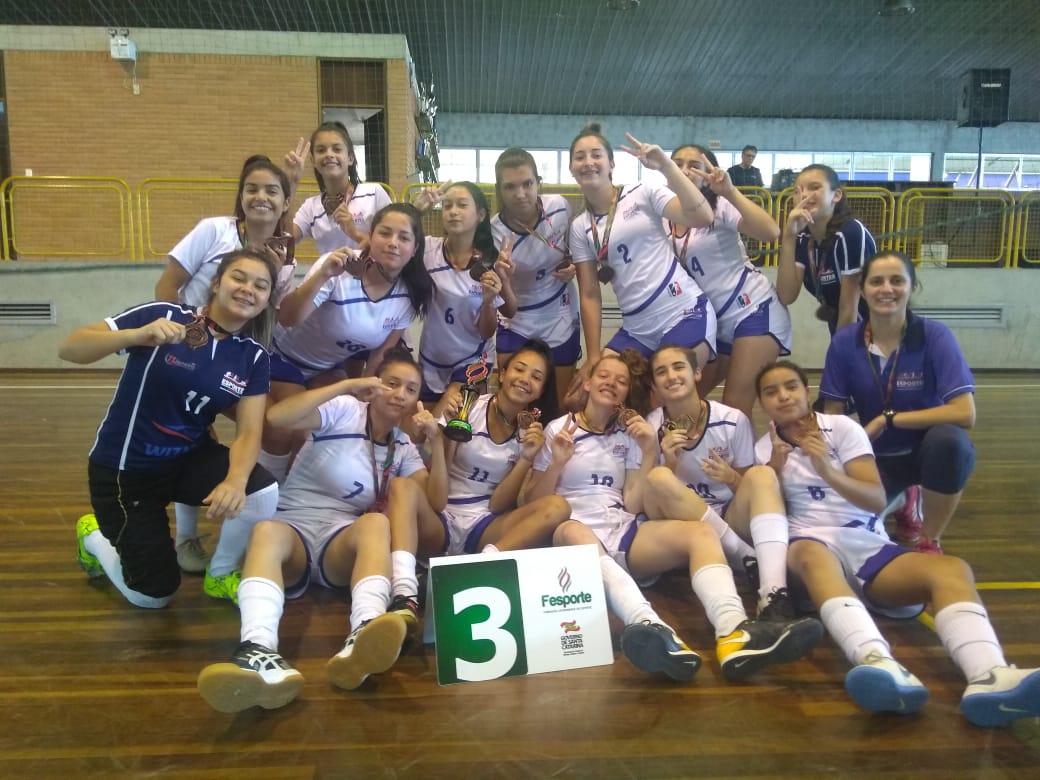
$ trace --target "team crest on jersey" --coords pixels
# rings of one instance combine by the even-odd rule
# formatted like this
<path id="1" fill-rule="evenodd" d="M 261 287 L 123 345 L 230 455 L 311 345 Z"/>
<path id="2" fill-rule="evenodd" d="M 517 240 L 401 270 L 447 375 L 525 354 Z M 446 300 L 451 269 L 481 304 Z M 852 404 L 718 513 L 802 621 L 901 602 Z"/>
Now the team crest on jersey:
<path id="1" fill-rule="evenodd" d="M 625 443 L 619 443 L 614 445 L 612 452 L 612 456 L 618 458 L 622 458 L 622 459 L 627 457 L 628 447 Z"/>
<path id="2" fill-rule="evenodd" d="M 681 295 L 682 289 L 678 281 L 673 281 L 667 285 L 667 289 L 670 296 L 675 297 Z"/>
<path id="3" fill-rule="evenodd" d="M 826 271 L 819 276 L 819 284 L 834 284 L 837 280 L 837 275 L 835 271 L 831 269 L 827 269 Z"/>
<path id="4" fill-rule="evenodd" d="M 404 317 L 388 317 L 384 319 L 382 326 L 383 331 L 391 331 L 405 326 Z"/>
<path id="5" fill-rule="evenodd" d="M 242 397 L 248 383 L 232 371 L 227 371 L 221 380 L 221 389 L 236 397 Z"/>
<path id="6" fill-rule="evenodd" d="M 167 354 L 165 357 L 166 364 L 172 366 L 184 369 L 190 371 L 195 371 L 196 367 L 196 363 L 182 361 L 172 354 Z"/>
<path id="7" fill-rule="evenodd" d="M 565 292 L 561 297 L 561 306 L 568 307 L 571 301 L 571 297 L 569 292 Z"/>
<path id="8" fill-rule="evenodd" d="M 738 307 L 742 309 L 752 304 L 751 298 L 746 292 L 742 292 L 735 298 L 735 302 Z"/>
<path id="9" fill-rule="evenodd" d="M 639 213 L 640 209 L 638 202 L 633 204 L 622 212 L 622 218 L 627 220 Z"/>
<path id="10" fill-rule="evenodd" d="M 896 388 L 902 390 L 921 390 L 924 386 L 924 374 L 920 371 L 907 371 L 898 373 L 895 383 Z"/>

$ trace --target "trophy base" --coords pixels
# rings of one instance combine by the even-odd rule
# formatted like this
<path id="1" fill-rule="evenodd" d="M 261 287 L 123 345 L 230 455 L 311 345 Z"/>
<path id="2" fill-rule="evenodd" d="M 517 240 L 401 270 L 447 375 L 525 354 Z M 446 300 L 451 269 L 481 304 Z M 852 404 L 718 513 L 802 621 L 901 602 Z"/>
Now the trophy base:
<path id="1" fill-rule="evenodd" d="M 472 426 L 467 422 L 456 419 L 452 419 L 446 424 L 443 432 L 446 437 L 456 442 L 463 443 L 471 441 L 472 437 Z"/>

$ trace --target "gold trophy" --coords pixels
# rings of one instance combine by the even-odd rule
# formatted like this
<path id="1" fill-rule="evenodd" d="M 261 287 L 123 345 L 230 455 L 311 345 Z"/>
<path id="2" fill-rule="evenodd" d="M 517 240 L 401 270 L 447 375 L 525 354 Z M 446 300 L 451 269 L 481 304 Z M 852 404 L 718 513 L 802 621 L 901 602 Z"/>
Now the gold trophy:
<path id="1" fill-rule="evenodd" d="M 481 360 L 467 367 L 466 372 L 466 382 L 461 386 L 462 398 L 462 403 L 457 415 L 447 422 L 444 428 L 444 434 L 451 440 L 462 443 L 470 441 L 472 437 L 472 427 L 468 419 L 469 414 L 474 404 L 481 392 L 481 385 L 487 379 L 489 371 L 482 355 Z"/>

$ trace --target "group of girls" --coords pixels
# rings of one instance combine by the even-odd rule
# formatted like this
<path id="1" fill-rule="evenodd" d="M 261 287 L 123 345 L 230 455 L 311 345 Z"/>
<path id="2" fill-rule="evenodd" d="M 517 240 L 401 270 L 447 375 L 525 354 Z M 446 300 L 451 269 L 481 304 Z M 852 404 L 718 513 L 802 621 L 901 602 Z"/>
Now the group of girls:
<path id="1" fill-rule="evenodd" d="M 964 564 L 952 558 L 901 557 L 875 516 L 886 500 L 867 434 L 888 446 L 881 461 L 889 495 L 920 480 L 925 486 L 926 543 L 935 547 L 970 472 L 971 376 L 948 369 L 939 383 L 927 373 L 959 350 L 947 331 L 908 314 L 914 267 L 897 256 L 869 262 L 869 233 L 843 212 L 840 184 L 822 165 L 803 171 L 783 239 L 777 289 L 748 263 L 740 233 L 768 242 L 781 232 L 769 216 L 738 191 L 708 149 L 684 145 L 671 156 L 630 136 L 625 150 L 665 176 L 667 187 L 613 185 L 613 150 L 596 125 L 584 129 L 571 146 L 571 169 L 587 205 L 573 220 L 563 198 L 539 195 L 536 162 L 523 149 L 506 150 L 495 169 L 500 212 L 493 217 L 481 189 L 467 182 L 425 190 L 415 205 L 441 205 L 444 239 L 425 238 L 417 209 L 389 202 L 380 187 L 360 183 L 350 136 L 335 123 L 323 125 L 285 158 L 289 177 L 264 157 L 243 168 L 233 219 L 205 220 L 174 250 L 155 294 L 180 302 L 148 304 L 75 332 L 62 346 L 62 357 L 84 363 L 123 349 L 131 355 L 90 459 L 92 514 L 79 522 L 80 562 L 91 574 L 105 573 L 135 605 L 163 606 L 179 584 L 178 553 L 193 567 L 202 555 L 190 510 L 178 511 L 177 546 L 170 541 L 164 510 L 169 501 L 208 506 L 211 519 L 224 519 L 217 550 L 206 570 L 205 591 L 238 602 L 242 618 L 240 644 L 230 661 L 205 668 L 198 679 L 203 698 L 222 711 L 282 706 L 297 697 L 304 679 L 276 651 L 284 599 L 301 594 L 311 582 L 351 592 L 350 632 L 327 668 L 331 683 L 349 690 L 392 666 L 417 622 L 417 560 L 431 555 L 596 543 L 610 607 L 623 620 L 622 651 L 637 667 L 688 681 L 702 661 L 654 611 L 636 583 L 684 567 L 715 631 L 721 672 L 730 680 L 806 655 L 827 628 L 855 664 L 845 685 L 866 709 L 913 709 L 924 703 L 924 687 L 894 660 L 857 599 L 884 608 L 929 602 L 941 607 L 943 642 L 970 680 L 962 708 L 970 720 L 988 726 L 1036 706 L 1040 674 L 1007 668 Z M 823 388 L 829 405 L 855 401 L 868 430 L 808 412 L 804 378 L 793 364 L 773 364 L 790 350 L 789 304 L 804 283 L 821 301 L 836 337 Z M 459 410 L 461 383 L 499 363 L 500 382 L 469 409 L 474 438 L 462 445 L 443 436 L 442 425 Z M 309 147 L 320 188 L 285 230 L 289 204 Z M 810 501 L 840 501 L 868 542 L 816 529 L 833 525 L 832 513 L 806 504 Z M 624 327 L 603 346 L 600 283 L 613 284 Z M 294 242 L 312 236 L 323 255 L 291 292 Z M 754 572 L 758 587 L 757 620 L 747 617 L 731 573 L 739 566 Z M 788 564 L 820 610 L 822 622 L 799 615 L 787 585 Z M 752 456 L 749 414 L 756 394 L 775 424 Z M 894 376 L 903 347 L 926 380 L 912 397 Z M 229 448 L 215 443 L 209 427 L 220 411 L 233 414 L 238 429 Z M 425 317 L 416 361 L 395 346 L 418 317 Z M 963 455 L 959 474 L 940 473 L 935 463 L 951 445 Z M 862 343 L 869 372 L 837 365 Z M 646 369 L 632 369 L 648 357 L 652 388 L 629 394 Z M 585 335 L 586 362 L 577 373 L 579 320 Z M 261 324 L 280 300 L 273 340 Z M 851 442 L 848 455 L 827 437 L 835 429 Z M 854 271 L 863 266 L 864 289 L 849 293 Z M 722 404 L 703 397 L 725 379 Z M 578 399 L 570 414 L 556 416 L 561 401 Z M 854 325 L 860 297 L 870 320 Z M 661 407 L 648 411 L 651 390 Z"/>

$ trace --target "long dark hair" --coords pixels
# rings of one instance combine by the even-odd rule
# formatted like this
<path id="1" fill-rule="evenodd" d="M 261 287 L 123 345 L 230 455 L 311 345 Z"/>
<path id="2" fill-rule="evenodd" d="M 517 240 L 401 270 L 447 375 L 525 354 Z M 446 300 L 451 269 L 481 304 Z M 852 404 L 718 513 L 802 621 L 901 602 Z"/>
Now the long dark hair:
<path id="1" fill-rule="evenodd" d="M 503 366 L 503 374 L 520 353 L 527 352 L 539 355 L 545 361 L 547 369 L 541 396 L 533 401 L 531 406 L 541 409 L 541 420 L 546 421 L 552 420 L 560 415 L 554 363 L 551 349 L 544 341 L 537 339 L 529 339 L 512 354 Z"/>
<path id="2" fill-rule="evenodd" d="M 251 155 L 244 163 L 240 174 L 233 212 L 239 224 L 243 223 L 245 219 L 245 213 L 241 202 L 245 184 L 249 175 L 258 170 L 268 171 L 276 177 L 282 190 L 286 203 L 290 201 L 292 192 L 291 183 L 286 173 L 266 156 L 262 155 Z M 282 232 L 286 232 L 290 219 L 289 210 L 287 207 L 279 218 L 277 229 Z"/>
<path id="3" fill-rule="evenodd" d="M 880 259 L 891 258 L 899 260 L 903 265 L 910 283 L 910 293 L 915 292 L 920 290 L 921 286 L 916 274 L 916 269 L 914 264 L 910 257 L 901 251 L 893 250 L 881 250 L 866 260 L 861 268 L 859 278 L 861 290 L 863 288 L 869 273 L 870 268 L 874 262 Z M 908 299 L 907 306 L 907 312 L 910 312 L 910 304 Z"/>
<path id="4" fill-rule="evenodd" d="M 412 308 L 420 319 L 425 318 L 434 293 L 434 284 L 424 263 L 425 239 L 420 213 L 412 205 L 404 203 L 391 203 L 379 210 L 373 217 L 371 228 L 372 234 L 388 213 L 401 213 L 409 219 L 415 240 L 415 251 L 402 268 L 400 276 L 405 286 Z"/>
<path id="5" fill-rule="evenodd" d="M 474 234 L 473 245 L 476 250 L 480 252 L 485 262 L 489 265 L 493 264 L 498 258 L 498 248 L 494 240 L 491 227 L 489 203 L 485 194 L 477 185 L 469 181 L 454 182 L 449 189 L 460 187 L 466 188 L 472 198 L 477 209 L 484 211 L 484 217 L 478 223 Z"/>
<path id="6" fill-rule="evenodd" d="M 270 254 L 249 249 L 237 249 L 224 254 L 218 266 L 213 283 L 214 288 L 236 261 L 243 259 L 249 259 L 261 262 L 268 270 L 270 277 L 270 296 L 267 304 L 261 312 L 245 324 L 238 335 L 246 336 L 258 342 L 266 348 L 269 346 L 276 319 L 276 308 L 274 296 L 274 289 L 278 276 L 279 268 Z M 211 302 L 214 295 L 214 290 L 212 286 L 209 298 Z"/>
<path id="7" fill-rule="evenodd" d="M 348 177 L 352 187 L 356 188 L 360 183 L 355 149 L 347 128 L 339 121 L 329 121 L 321 124 L 312 134 L 310 141 L 312 152 L 312 163 L 313 161 L 313 151 L 316 138 L 319 133 L 326 132 L 332 132 L 340 135 L 346 146 L 350 157 L 355 161 L 348 166 Z M 326 185 L 315 164 L 314 169 L 315 177 L 322 195 L 326 195 Z"/>
<path id="8" fill-rule="evenodd" d="M 807 166 L 800 171 L 799 176 L 810 171 L 818 171 L 824 174 L 829 187 L 834 191 L 841 191 L 844 195 L 834 205 L 834 209 L 831 217 L 826 226 L 826 234 L 820 245 L 820 250 L 826 252 L 831 250 L 836 242 L 838 234 L 846 223 L 855 218 L 848 201 L 844 194 L 842 184 L 835 170 L 824 164 L 815 163 Z"/>
<path id="9" fill-rule="evenodd" d="M 697 144 L 690 143 L 681 145 L 674 150 L 670 158 L 674 160 L 677 153 L 683 149 L 688 148 L 694 149 L 705 157 L 714 168 L 718 168 L 719 164 L 717 159 L 713 152 L 704 146 Z M 719 195 L 706 186 L 702 187 L 698 186 L 699 191 L 706 198 L 713 213 L 716 211 L 716 207 Z"/>
<path id="10" fill-rule="evenodd" d="M 779 360 L 775 363 L 767 365 L 760 369 L 755 378 L 755 382 L 756 396 L 761 397 L 762 390 L 761 385 L 764 377 L 774 370 L 781 369 L 787 369 L 793 371 L 798 377 L 803 385 L 808 388 L 809 384 L 808 375 L 802 367 L 792 361 L 786 360 Z"/>

